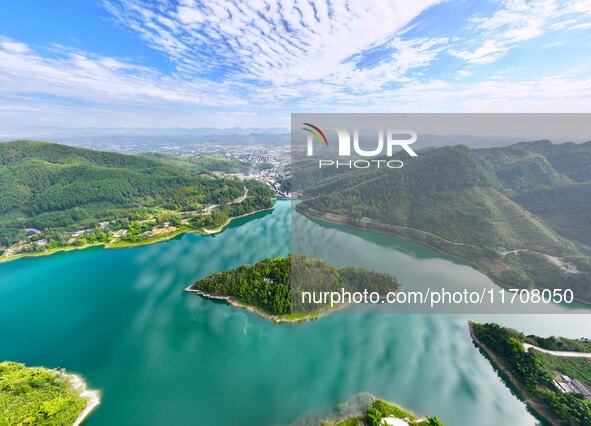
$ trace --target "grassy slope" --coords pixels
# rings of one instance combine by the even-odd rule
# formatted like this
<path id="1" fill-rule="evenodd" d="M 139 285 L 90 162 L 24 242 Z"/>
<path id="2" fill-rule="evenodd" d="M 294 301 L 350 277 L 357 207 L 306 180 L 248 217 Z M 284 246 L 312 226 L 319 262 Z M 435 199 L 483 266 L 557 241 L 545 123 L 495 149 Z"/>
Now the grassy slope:
<path id="1" fill-rule="evenodd" d="M 558 357 L 537 351 L 536 352 L 536 357 L 541 360 L 543 367 L 552 373 L 556 372 L 560 372 L 572 378 L 578 379 L 591 388 L 591 359 L 587 358 L 576 358 Z"/>
<path id="2" fill-rule="evenodd" d="M 410 412 L 394 404 L 378 399 L 374 398 L 372 404 L 367 406 L 366 411 L 363 415 L 357 416 L 353 416 L 340 419 L 335 422 L 334 426 L 365 426 L 379 423 L 381 418 L 397 418 L 407 420 L 411 425 L 420 426 L 445 426 L 444 422 L 438 421 L 436 417 L 424 419 L 418 418 Z M 332 426 L 334 424 L 328 421 L 323 421 L 320 426 Z"/>

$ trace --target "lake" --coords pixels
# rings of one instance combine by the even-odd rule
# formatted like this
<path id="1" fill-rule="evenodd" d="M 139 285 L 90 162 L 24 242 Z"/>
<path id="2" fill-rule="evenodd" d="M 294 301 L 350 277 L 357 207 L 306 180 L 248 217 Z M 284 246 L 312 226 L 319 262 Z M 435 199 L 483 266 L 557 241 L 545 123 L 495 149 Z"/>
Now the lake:
<path id="1" fill-rule="evenodd" d="M 420 414 L 435 415 L 450 425 L 532 425 L 538 423 L 513 394 L 469 340 L 466 319 L 491 320 L 531 333 L 590 338 L 591 322 L 587 316 L 568 313 L 561 315 L 401 315 L 372 313 L 371 307 L 336 313 L 313 322 L 277 325 L 246 311 L 184 292 L 184 288 L 197 278 L 270 257 L 288 255 L 290 243 L 291 206 L 289 201 L 277 201 L 275 210 L 234 221 L 223 233 L 207 236 L 188 234 L 167 242 L 141 247 L 111 250 L 95 248 L 0 264 L 0 359 L 50 367 L 62 367 L 84 376 L 91 388 L 101 390 L 103 400 L 87 421 L 87 425 L 284 425 L 311 411 L 330 409 L 359 392 L 370 392 Z M 339 267 L 353 256 L 357 265 L 394 273 L 405 286 L 421 286 L 428 282 L 453 281 L 487 282 L 488 278 L 467 266 L 413 242 L 301 218 L 315 232 L 310 249 Z M 343 247 L 355 247 L 355 253 L 338 250 Z"/>

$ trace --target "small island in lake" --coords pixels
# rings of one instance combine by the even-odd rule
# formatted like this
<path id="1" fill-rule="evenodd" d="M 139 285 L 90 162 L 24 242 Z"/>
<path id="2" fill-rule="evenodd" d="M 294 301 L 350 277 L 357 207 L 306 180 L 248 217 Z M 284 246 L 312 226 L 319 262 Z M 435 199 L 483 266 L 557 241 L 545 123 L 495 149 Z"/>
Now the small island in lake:
<path id="1" fill-rule="evenodd" d="M 350 267 L 338 269 L 324 261 L 295 254 L 287 257 L 281 257 L 274 259 L 265 259 L 253 265 L 244 265 L 232 270 L 216 273 L 195 282 L 185 289 L 207 298 L 223 300 L 233 305 L 248 309 L 276 322 L 297 322 L 316 318 L 338 307 L 326 301 L 319 302 L 310 296 L 308 300 L 301 300 L 304 293 L 320 295 L 333 291 L 358 292 L 375 292 L 382 296 L 389 292 L 399 291 L 402 287 L 392 275 L 358 268 Z"/>
<path id="2" fill-rule="evenodd" d="M 527 406 L 539 416 L 552 425 L 591 425 L 591 339 L 571 339 L 560 337 L 544 338 L 532 335 L 527 336 L 513 329 L 505 328 L 493 323 L 485 324 L 469 322 L 470 332 L 473 341 L 487 356 L 495 368 L 515 387 Z"/>
<path id="3" fill-rule="evenodd" d="M 87 389 L 85 384 L 79 376 L 60 370 L 52 370 L 40 367 L 27 367 L 23 364 L 12 362 L 1 362 L 0 367 L 0 426 L 17 425 L 41 425 L 56 426 L 71 425 L 76 426 L 81 424 L 91 412 L 100 402 L 99 393 Z"/>

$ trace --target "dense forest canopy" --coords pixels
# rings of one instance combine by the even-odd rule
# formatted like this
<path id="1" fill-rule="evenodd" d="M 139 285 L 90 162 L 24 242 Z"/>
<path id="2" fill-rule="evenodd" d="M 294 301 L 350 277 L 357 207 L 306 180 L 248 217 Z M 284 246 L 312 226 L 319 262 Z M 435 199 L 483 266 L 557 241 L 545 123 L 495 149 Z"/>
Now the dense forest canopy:
<path id="1" fill-rule="evenodd" d="M 52 371 L 37 367 L 29 368 L 22 364 L 13 362 L 1 362 L 0 367 L 0 426 L 19 425 L 40 425 L 55 426 L 72 425 L 86 406 L 87 400 L 79 396 L 79 391 L 75 390 L 64 375 L 56 371 Z"/>
<path id="2" fill-rule="evenodd" d="M 24 228 L 34 228 L 46 231 L 53 228 L 78 229 L 85 227 L 94 227 L 100 220 L 111 220 L 132 215 L 140 217 L 157 210 L 180 211 L 196 211 L 208 205 L 225 205 L 242 196 L 245 190 L 245 182 L 234 178 L 222 178 L 199 173 L 211 162 L 222 168 L 234 166 L 207 158 L 200 163 L 184 165 L 182 160 L 174 161 L 166 156 L 137 156 L 95 151 L 50 143 L 27 141 L 0 143 L 0 246 L 14 243 L 23 238 Z M 268 208 L 273 192 L 258 182 L 247 182 L 250 192 L 246 206 L 236 205 L 224 213 L 228 216 L 235 216 L 259 205 Z M 237 162 L 240 169 L 245 166 Z"/>
<path id="3" fill-rule="evenodd" d="M 239 160 L 226 158 L 222 158 L 204 155 L 197 158 L 183 157 L 173 155 L 157 153 L 147 153 L 138 155 L 142 158 L 154 160 L 170 165 L 176 166 L 192 172 L 199 173 L 219 172 L 228 173 L 240 173 L 247 174 L 253 170 L 254 166 L 247 162 Z"/>
<path id="4" fill-rule="evenodd" d="M 375 291 L 382 295 L 390 291 L 397 291 L 402 288 L 394 276 L 358 268 L 334 268 L 324 261 L 297 255 L 291 255 L 285 258 L 265 259 L 253 265 L 244 265 L 233 270 L 216 273 L 195 282 L 190 288 L 215 296 L 229 296 L 246 305 L 255 307 L 273 315 L 285 315 L 295 312 L 310 312 L 327 307 L 322 304 L 302 304 L 299 296 L 302 291 L 329 291 L 343 288 L 349 291 Z"/>

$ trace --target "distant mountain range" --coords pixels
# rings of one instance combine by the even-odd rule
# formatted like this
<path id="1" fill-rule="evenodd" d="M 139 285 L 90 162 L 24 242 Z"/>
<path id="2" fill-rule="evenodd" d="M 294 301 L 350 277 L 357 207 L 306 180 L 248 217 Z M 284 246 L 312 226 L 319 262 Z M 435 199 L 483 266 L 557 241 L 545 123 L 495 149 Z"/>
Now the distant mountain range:
<path id="1" fill-rule="evenodd" d="M 166 136 L 194 136 L 217 135 L 247 135 L 256 134 L 267 135 L 274 134 L 289 133 L 289 129 L 276 127 L 274 128 L 243 128 L 239 127 L 225 128 L 204 127 L 202 128 L 184 128 L 180 127 L 166 128 L 134 128 L 130 127 L 108 128 L 99 128 L 95 127 L 79 128 L 51 127 L 36 126 L 27 128 L 8 128 L 0 129 L 0 137 L 12 139 L 45 136 L 118 136 L 123 135 Z"/>
<path id="2" fill-rule="evenodd" d="M 245 143 L 290 143 L 290 129 L 281 127 L 265 128 L 244 128 L 240 127 L 224 128 L 207 127 L 197 128 L 184 128 L 180 127 L 164 128 L 133 128 L 129 127 L 109 128 L 98 128 L 94 127 L 82 128 L 48 127 L 37 126 L 28 128 L 0 128 L 0 140 L 8 141 L 18 139 L 41 139 L 49 141 L 76 145 L 83 139 L 99 142 L 107 137 L 111 141 L 126 141 L 131 139 L 134 143 L 149 144 L 156 141 L 182 144 L 200 142 Z M 472 148 L 483 148 L 509 146 L 521 142 L 523 138 L 498 136 L 448 135 L 421 134 L 416 146 L 425 147 L 439 147 L 462 144 Z"/>

